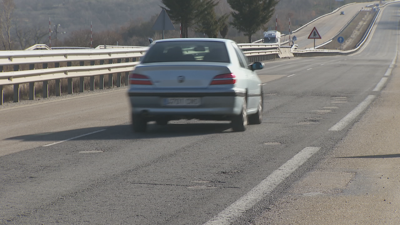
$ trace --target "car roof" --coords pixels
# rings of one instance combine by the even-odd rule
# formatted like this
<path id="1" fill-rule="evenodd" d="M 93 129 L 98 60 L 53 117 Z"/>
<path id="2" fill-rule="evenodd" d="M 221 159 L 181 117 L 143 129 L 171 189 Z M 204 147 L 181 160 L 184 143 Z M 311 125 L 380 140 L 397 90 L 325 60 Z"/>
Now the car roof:
<path id="1" fill-rule="evenodd" d="M 229 39 L 215 38 L 171 38 L 169 39 L 163 39 L 154 41 L 155 43 L 168 42 L 183 41 L 181 42 L 188 41 L 206 41 L 221 42 L 228 43 L 235 42 Z"/>

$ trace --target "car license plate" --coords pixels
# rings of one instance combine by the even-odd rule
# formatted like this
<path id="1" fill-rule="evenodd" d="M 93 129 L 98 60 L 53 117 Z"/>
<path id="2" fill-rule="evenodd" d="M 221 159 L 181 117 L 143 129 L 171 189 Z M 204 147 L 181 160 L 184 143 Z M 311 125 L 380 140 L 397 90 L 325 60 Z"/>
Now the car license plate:
<path id="1" fill-rule="evenodd" d="M 164 105 L 167 106 L 196 106 L 200 105 L 200 98 L 165 98 L 164 101 Z"/>

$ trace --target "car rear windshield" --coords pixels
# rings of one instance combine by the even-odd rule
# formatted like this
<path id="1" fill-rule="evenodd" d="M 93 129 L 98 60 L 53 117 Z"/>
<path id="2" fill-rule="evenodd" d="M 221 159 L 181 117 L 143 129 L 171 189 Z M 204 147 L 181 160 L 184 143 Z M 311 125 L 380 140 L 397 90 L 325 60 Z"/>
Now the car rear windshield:
<path id="1" fill-rule="evenodd" d="M 228 54 L 226 48 L 225 43 L 221 42 L 213 41 L 171 41 L 169 42 L 163 42 L 155 43 L 148 51 L 142 61 L 142 63 L 169 62 L 219 62 L 228 63 L 230 62 Z"/>

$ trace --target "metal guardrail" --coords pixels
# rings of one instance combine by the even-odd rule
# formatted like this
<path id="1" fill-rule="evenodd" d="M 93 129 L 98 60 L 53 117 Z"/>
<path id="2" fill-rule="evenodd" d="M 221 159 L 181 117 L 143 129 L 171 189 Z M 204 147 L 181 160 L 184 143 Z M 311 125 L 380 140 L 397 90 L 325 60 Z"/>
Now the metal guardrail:
<path id="1" fill-rule="evenodd" d="M 3 87 L 7 85 L 14 85 L 14 93 L 13 100 L 17 103 L 20 99 L 20 84 L 29 83 L 29 100 L 35 99 L 36 92 L 35 87 L 35 82 L 43 82 L 43 92 L 42 97 L 46 99 L 49 95 L 48 81 L 55 80 L 56 85 L 55 96 L 61 96 L 61 79 L 68 79 L 68 93 L 73 94 L 73 78 L 80 78 L 80 92 L 84 92 L 84 77 L 90 77 L 90 90 L 94 90 L 95 81 L 94 76 L 100 75 L 99 89 L 104 89 L 104 76 L 109 74 L 109 78 L 108 86 L 114 85 L 113 74 L 117 74 L 116 86 L 121 86 L 123 75 L 127 84 L 128 74 L 139 62 L 140 57 L 142 57 L 149 47 L 137 47 L 129 49 L 125 48 L 121 49 L 111 48 L 106 49 L 72 50 L 46 50 L 24 51 L 10 51 L 0 52 L 0 106 L 4 102 L 4 92 Z"/>
<path id="2" fill-rule="evenodd" d="M 83 49 L 43 50 L 49 48 L 45 45 L 36 45 L 26 50 L 30 51 L 6 51 L 0 52 L 0 105 L 4 104 L 4 86 L 13 85 L 13 102 L 20 102 L 20 84 L 29 84 L 29 99 L 34 100 L 36 95 L 35 82 L 43 82 L 42 98 L 49 98 L 49 86 L 48 81 L 55 80 L 55 96 L 61 96 L 61 79 L 68 79 L 68 94 L 73 94 L 73 78 L 80 78 L 79 83 L 79 91 L 84 92 L 84 77 L 90 77 L 90 90 L 95 90 L 95 76 L 100 76 L 99 89 L 104 89 L 105 81 L 104 76 L 108 74 L 108 87 L 114 86 L 113 74 L 117 74 L 116 87 L 121 86 L 123 77 L 125 80 L 125 84 L 128 84 L 128 75 L 139 62 L 149 47 L 135 46 L 114 46 L 104 45 L 100 46 L 95 49 Z M 278 45 L 264 44 L 238 44 L 250 61 L 260 61 L 275 58 L 279 54 Z"/>

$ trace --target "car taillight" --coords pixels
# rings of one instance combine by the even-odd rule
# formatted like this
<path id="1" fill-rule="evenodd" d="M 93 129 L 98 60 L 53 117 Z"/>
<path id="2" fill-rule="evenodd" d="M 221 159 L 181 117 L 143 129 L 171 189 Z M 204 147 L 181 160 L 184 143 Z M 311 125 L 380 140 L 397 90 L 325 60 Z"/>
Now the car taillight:
<path id="1" fill-rule="evenodd" d="M 152 85 L 152 83 L 149 77 L 145 76 L 146 75 L 136 74 L 130 74 L 129 77 L 129 83 L 133 85 Z"/>
<path id="2" fill-rule="evenodd" d="M 233 74 L 222 74 L 214 77 L 210 84 L 211 85 L 220 85 L 231 84 L 235 84 L 236 82 L 236 76 Z"/>

